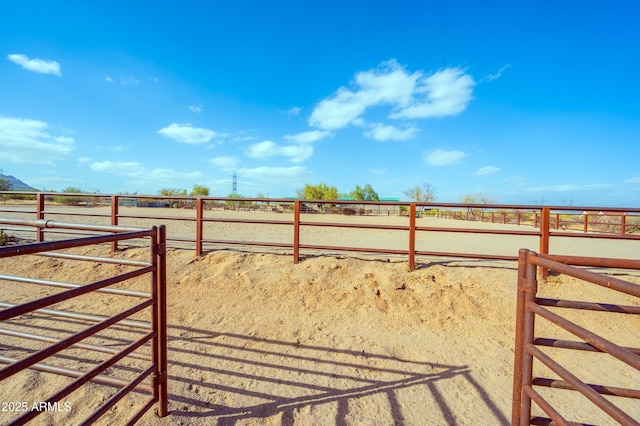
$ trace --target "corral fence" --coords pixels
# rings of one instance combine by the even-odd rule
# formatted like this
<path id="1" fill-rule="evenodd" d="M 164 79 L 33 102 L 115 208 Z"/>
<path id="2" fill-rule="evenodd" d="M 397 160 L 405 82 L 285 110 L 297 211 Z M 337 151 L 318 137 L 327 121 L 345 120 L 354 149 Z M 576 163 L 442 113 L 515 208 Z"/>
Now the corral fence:
<path id="1" fill-rule="evenodd" d="M 502 260 L 518 260 L 512 253 L 523 245 L 494 253 L 465 246 L 452 249 L 430 245 L 431 237 L 439 234 L 458 235 L 460 239 L 470 236 L 486 236 L 526 237 L 538 240 L 537 247 L 525 246 L 546 255 L 550 251 L 550 240 L 586 238 L 629 240 L 640 240 L 640 209 L 620 208 L 477 204 L 334 200 L 309 200 L 249 198 L 195 197 L 46 193 L 2 192 L 0 197 L 22 198 L 24 205 L 8 203 L 0 205 L 0 215 L 34 215 L 38 221 L 57 216 L 93 218 L 111 225 L 129 224 L 133 221 L 145 221 L 145 226 L 153 222 L 167 224 L 167 240 L 179 244 L 193 244 L 197 257 L 211 247 L 259 247 L 292 250 L 294 263 L 298 262 L 302 251 L 344 251 L 407 256 L 410 269 L 415 269 L 415 256 L 440 256 L 458 258 Z M 304 241 L 306 235 L 316 232 L 318 228 L 338 228 L 345 231 L 358 229 L 370 232 L 404 232 L 404 242 L 396 245 L 387 244 L 383 247 L 368 247 L 357 244 L 346 246 L 337 241 L 319 245 Z M 214 226 L 228 224 L 233 226 L 256 225 L 282 229 L 278 238 L 265 239 L 263 233 L 257 233 L 249 238 L 231 239 L 213 231 Z M 391 224 L 382 222 L 372 223 L 363 221 L 366 216 L 406 216 L 406 222 Z M 173 233 L 173 223 L 188 222 L 192 237 L 187 237 Z M 248 212 L 283 213 L 279 219 L 272 215 L 247 217 Z M 449 226 L 447 220 L 465 221 L 469 226 Z M 181 215 L 166 215 L 166 208 L 180 209 Z M 44 228 L 36 232 L 36 241 L 44 241 Z M 348 218 L 349 222 L 332 220 L 338 214 Z M 83 206 L 87 209 L 66 209 L 66 206 Z M 441 227 L 431 219 L 443 219 Z M 98 206 L 103 208 L 99 213 L 90 208 Z M 487 227 L 489 223 L 508 227 Z M 113 242 L 112 249 L 117 250 L 117 242 Z"/>
<path id="2" fill-rule="evenodd" d="M 132 412 L 129 424 L 133 424 L 157 402 L 159 416 L 167 415 L 167 365 L 165 228 L 161 226 L 148 229 L 72 224 L 41 220 L 0 219 L 0 224 L 35 228 L 38 233 L 46 229 L 82 231 L 100 234 L 88 237 L 36 243 L 0 246 L 0 258 L 36 256 L 68 262 L 90 262 L 96 265 L 116 265 L 115 269 L 129 271 L 121 273 L 115 272 L 106 278 L 86 283 L 61 282 L 31 277 L 8 275 L 1 272 L 2 266 L 0 261 L 0 281 L 8 285 L 57 287 L 63 290 L 20 304 L 3 301 L 0 306 L 0 333 L 4 345 L 9 340 L 23 342 L 44 342 L 50 344 L 22 358 L 0 355 L 0 364 L 9 364 L 0 369 L 0 381 L 6 380 L 26 369 L 32 369 L 74 378 L 71 382 L 53 394 L 41 400 L 35 408 L 30 405 L 7 408 L 18 415 L 7 424 L 20 425 L 47 411 L 59 409 L 58 403 L 90 381 L 118 389 L 81 424 L 91 424 L 106 413 L 131 391 L 150 395 L 137 412 Z M 134 239 L 148 242 L 149 261 L 137 261 L 112 257 L 87 256 L 73 253 L 74 248 L 116 243 Z M 108 297 L 131 298 L 136 305 L 110 316 L 73 310 L 48 309 L 53 306 L 73 299 L 72 306 L 81 296 L 97 295 Z M 48 327 L 29 334 L 16 327 L 34 316 L 56 317 L 58 321 L 72 321 L 82 324 L 80 331 L 67 331 L 63 338 L 39 334 Z M 84 339 L 100 338 L 111 329 L 122 343 L 121 329 L 136 330 L 132 339 L 119 345 L 125 346 L 121 351 L 111 345 L 90 344 Z M 56 356 L 68 348 L 85 351 L 78 369 L 64 368 L 56 364 Z M 134 379 L 125 379 L 109 373 L 124 360 L 139 360 Z M 150 292 L 133 291 L 122 287 L 136 279 L 150 282 Z M 91 352 L 109 356 L 96 365 L 87 358 Z M 128 318 L 149 311 L 150 322 Z"/>
<path id="3" fill-rule="evenodd" d="M 514 377 L 512 412 L 512 425 L 583 424 L 570 422 L 536 389 L 549 388 L 579 392 L 618 423 L 625 425 L 639 425 L 638 419 L 621 409 L 603 395 L 623 398 L 640 399 L 640 390 L 599 384 L 588 384 L 579 378 L 576 371 L 570 372 L 541 348 L 553 348 L 575 351 L 585 351 L 615 358 L 636 371 L 640 371 L 640 348 L 623 347 L 560 315 L 555 311 L 576 310 L 603 312 L 607 315 L 640 315 L 640 305 L 585 302 L 536 297 L 538 290 L 537 270 L 541 268 L 551 270 L 640 299 L 640 285 L 600 273 L 588 270 L 582 267 L 608 268 L 640 270 L 640 261 L 634 260 L 545 255 L 522 249 L 519 256 Z M 538 317 L 581 339 L 580 341 L 543 337 L 537 336 L 535 322 Z M 533 377 L 534 360 L 542 364 L 561 379 Z M 549 417 L 531 416 L 532 400 Z M 624 318 L 617 318 L 616 324 L 622 327 L 625 323 Z M 632 326 L 629 331 L 636 334 L 638 330 Z"/>

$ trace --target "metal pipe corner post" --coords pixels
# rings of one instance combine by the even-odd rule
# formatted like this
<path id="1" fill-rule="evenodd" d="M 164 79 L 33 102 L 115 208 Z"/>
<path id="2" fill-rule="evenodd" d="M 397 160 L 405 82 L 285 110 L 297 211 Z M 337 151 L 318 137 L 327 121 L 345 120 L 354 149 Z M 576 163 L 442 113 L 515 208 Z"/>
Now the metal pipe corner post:
<path id="1" fill-rule="evenodd" d="M 522 395 L 520 421 L 520 425 L 529 425 L 531 418 L 531 399 L 523 390 L 532 386 L 533 374 L 533 355 L 527 350 L 528 346 L 533 345 L 535 334 L 535 314 L 526 307 L 530 303 L 534 303 L 538 285 L 537 278 L 537 266 L 532 262 L 532 258 L 538 255 L 534 252 L 527 252 L 525 287 L 524 290 L 523 337 L 523 354 L 522 361 L 523 365 L 522 372 Z"/>
<path id="2" fill-rule="evenodd" d="M 409 210 L 409 240 L 408 257 L 409 255 L 408 264 L 409 270 L 412 271 L 415 269 L 415 248 L 416 226 L 416 203 L 411 203 Z"/>
<path id="3" fill-rule="evenodd" d="M 541 211 L 540 228 L 540 241 L 539 254 L 549 254 L 550 227 L 550 207 L 543 207 Z M 548 268 L 541 268 L 541 279 L 546 280 L 548 276 Z"/>
<path id="4" fill-rule="evenodd" d="M 118 213 L 119 215 L 118 209 L 119 199 L 118 195 L 111 195 L 111 226 L 118 226 Z M 118 248 L 118 242 L 114 240 L 111 244 L 111 253 L 116 252 Z"/>
<path id="5" fill-rule="evenodd" d="M 42 192 L 38 192 L 36 196 L 36 220 L 44 220 L 45 198 L 44 194 Z M 44 241 L 44 228 L 38 227 L 36 231 L 36 242 L 40 242 Z"/>
<path id="6" fill-rule="evenodd" d="M 299 247 L 300 225 L 300 200 L 294 200 L 294 226 L 293 233 L 294 231 L 293 240 L 293 250 L 294 264 L 299 263 Z"/>
<path id="7" fill-rule="evenodd" d="M 203 238 L 203 212 L 204 202 L 202 198 L 198 197 L 196 200 L 196 243 L 195 241 L 196 247 L 196 257 L 202 256 L 203 246 L 202 240 Z"/>
<path id="8" fill-rule="evenodd" d="M 156 273 L 155 290 L 156 302 L 155 317 L 154 321 L 157 335 L 155 352 L 156 372 L 154 387 L 154 392 L 158 399 L 158 416 L 163 417 L 168 414 L 168 376 L 167 335 L 166 286 L 166 228 L 164 224 L 156 228 L 155 246 L 154 250 L 155 254 Z"/>
<path id="9" fill-rule="evenodd" d="M 524 347 L 523 343 L 525 300 L 526 272 L 527 256 L 529 251 L 526 249 L 519 250 L 518 267 L 518 275 L 516 305 L 516 320 L 515 335 L 513 381 L 512 406 L 512 416 L 511 425 L 516 426 L 520 424 L 520 413 L 523 395 L 522 386 L 522 374 Z"/>

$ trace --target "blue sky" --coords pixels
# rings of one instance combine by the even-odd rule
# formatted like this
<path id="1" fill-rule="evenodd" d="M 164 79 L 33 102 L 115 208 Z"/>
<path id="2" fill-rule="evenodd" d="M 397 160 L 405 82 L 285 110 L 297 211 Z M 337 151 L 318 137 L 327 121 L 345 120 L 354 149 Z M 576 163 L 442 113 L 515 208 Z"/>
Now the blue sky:
<path id="1" fill-rule="evenodd" d="M 60 190 L 72 185 L 88 192 L 156 194 L 162 188 L 191 188 L 196 184 L 210 187 L 211 195 L 225 196 L 231 192 L 231 176 L 236 170 L 240 194 L 287 197 L 306 184 L 327 183 L 346 193 L 369 182 L 381 197 L 405 198 L 403 190 L 427 182 L 436 187 L 438 202 L 458 202 L 464 193 L 483 192 L 501 203 L 640 207 L 640 49 L 640 5 L 636 2 L 544 2 L 312 1 L 158 2 L 26 1 L 0 3 L 0 169 L 39 189 Z"/>

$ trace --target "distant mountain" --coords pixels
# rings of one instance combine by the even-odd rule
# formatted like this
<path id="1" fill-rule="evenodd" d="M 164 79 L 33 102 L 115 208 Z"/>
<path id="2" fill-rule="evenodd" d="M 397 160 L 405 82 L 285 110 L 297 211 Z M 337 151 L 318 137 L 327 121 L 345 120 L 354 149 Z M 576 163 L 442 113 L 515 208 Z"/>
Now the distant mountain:
<path id="1" fill-rule="evenodd" d="M 12 190 L 17 191 L 38 191 L 38 190 L 28 185 L 22 181 L 10 175 L 6 175 L 0 174 L 0 179 L 4 179 L 9 181 L 12 185 Z"/>

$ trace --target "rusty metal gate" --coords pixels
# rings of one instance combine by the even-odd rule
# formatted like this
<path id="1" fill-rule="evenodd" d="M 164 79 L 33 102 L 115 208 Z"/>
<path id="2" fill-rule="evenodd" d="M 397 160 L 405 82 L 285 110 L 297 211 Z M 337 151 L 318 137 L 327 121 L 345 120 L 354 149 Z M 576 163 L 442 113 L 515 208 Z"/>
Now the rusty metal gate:
<path id="1" fill-rule="evenodd" d="M 37 407 L 25 406 L 6 407 L 11 413 L 3 412 L 3 422 L 13 425 L 24 424 L 63 401 L 67 396 L 91 381 L 117 388 L 82 424 L 91 424 L 106 413 L 128 393 L 134 391 L 149 395 L 139 410 L 131 413 L 129 424 L 134 423 L 157 402 L 159 416 L 167 415 L 167 347 L 166 324 L 166 273 L 165 230 L 164 226 L 147 229 L 71 224 L 40 220 L 32 221 L 0 220 L 0 224 L 5 223 L 42 230 L 49 228 L 102 233 L 96 236 L 0 247 L 0 259 L 18 256 L 25 259 L 32 255 L 54 259 L 61 262 L 91 262 L 99 266 L 110 264 L 118 271 L 98 280 L 91 276 L 85 277 L 89 282 L 75 283 L 47 280 L 36 277 L 6 275 L 0 262 L 0 281 L 12 285 L 39 287 L 43 286 L 56 287 L 63 291 L 50 291 L 43 297 L 20 303 L 0 302 L 0 349 L 8 350 L 6 345 L 9 339 L 25 346 L 30 341 L 47 343 L 44 347 L 23 349 L 28 354 L 22 358 L 0 355 L 0 382 L 28 368 L 74 378 L 67 385 L 40 399 Z M 149 261 L 137 261 L 122 258 L 89 256 L 60 250 L 116 242 L 126 240 L 141 241 L 149 251 Z M 130 298 L 136 301 L 124 303 L 133 306 L 110 316 L 72 310 L 50 309 L 53 305 L 90 294 L 106 297 Z M 18 328 L 35 315 L 55 318 L 49 324 L 64 328 L 67 321 L 74 320 L 79 330 L 66 330 L 62 338 L 46 335 L 52 328 L 35 326 L 36 330 L 28 333 Z M 75 369 L 60 367 L 52 357 L 69 348 L 86 352 L 78 356 L 80 367 Z M 108 329 L 118 336 L 120 349 L 108 344 L 91 344 L 84 340 Z M 108 372 L 125 359 L 140 363 L 139 369 L 128 368 L 128 378 L 117 377 Z M 119 283 L 128 283 L 140 276 L 142 288 L 148 276 L 151 291 L 147 292 L 112 287 Z M 133 338 L 125 340 L 114 327 L 142 330 L 132 332 Z M 149 312 L 149 322 L 128 318 L 140 312 Z M 89 363 L 87 351 L 104 354 L 100 360 Z"/>
<path id="2" fill-rule="evenodd" d="M 607 275 L 597 273 L 580 267 L 640 269 L 640 261 L 632 260 L 543 255 L 521 249 L 519 257 L 515 354 L 512 411 L 512 425 L 578 424 L 569 421 L 546 399 L 536 389 L 549 388 L 570 390 L 579 392 L 618 423 L 625 425 L 640 425 L 639 411 L 632 415 L 612 402 L 610 396 L 640 400 L 640 382 L 634 382 L 635 389 L 598 384 L 586 383 L 576 375 L 576 371 L 570 372 L 540 347 L 579 351 L 600 352 L 621 361 L 633 370 L 640 371 L 640 347 L 623 347 L 587 329 L 549 309 L 561 309 L 597 311 L 613 315 L 640 315 L 640 303 L 627 304 L 599 303 L 553 299 L 536 297 L 538 291 L 537 268 L 553 271 L 620 292 L 640 299 L 640 285 Z M 580 341 L 551 338 L 538 336 L 535 326 L 536 317 L 540 317 L 582 340 Z M 533 377 L 534 359 L 560 378 Z M 532 400 L 548 417 L 532 416 Z M 638 329 L 631 325 L 628 332 L 638 336 Z M 616 322 L 616 327 L 624 327 L 624 321 Z"/>

